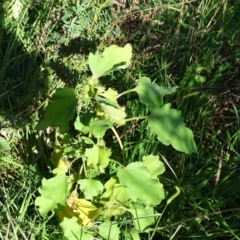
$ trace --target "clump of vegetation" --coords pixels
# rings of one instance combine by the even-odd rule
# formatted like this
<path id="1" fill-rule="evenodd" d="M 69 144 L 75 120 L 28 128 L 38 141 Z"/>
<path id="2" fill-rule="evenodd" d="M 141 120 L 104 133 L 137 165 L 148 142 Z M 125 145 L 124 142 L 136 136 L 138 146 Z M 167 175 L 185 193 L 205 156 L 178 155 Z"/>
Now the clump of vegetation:
<path id="1" fill-rule="evenodd" d="M 15 0 L 4 2 L 0 7 L 0 153 L 1 209 L 0 220 L 3 226 L 0 231 L 1 239 L 121 239 L 185 239 L 239 239 L 239 159 L 239 65 L 240 53 L 239 38 L 239 1 L 193 1 L 189 2 L 173 1 L 73 1 L 58 0 L 53 2 Z"/>

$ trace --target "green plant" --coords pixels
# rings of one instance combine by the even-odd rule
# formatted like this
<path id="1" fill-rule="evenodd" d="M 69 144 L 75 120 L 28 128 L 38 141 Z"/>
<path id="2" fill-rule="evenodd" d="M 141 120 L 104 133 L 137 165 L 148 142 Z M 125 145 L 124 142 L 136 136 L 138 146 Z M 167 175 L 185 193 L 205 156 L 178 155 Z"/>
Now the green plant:
<path id="1" fill-rule="evenodd" d="M 129 163 L 125 157 L 123 145 L 118 133 L 117 128 L 129 121 L 140 120 L 147 120 L 150 131 L 157 135 L 158 140 L 165 145 L 170 145 L 177 150 L 189 154 L 197 151 L 192 131 L 184 125 L 180 112 L 171 108 L 171 103 L 164 104 L 164 96 L 175 92 L 178 87 L 165 88 L 152 83 L 148 77 L 141 77 L 136 87 L 120 94 L 112 88 L 105 89 L 100 83 L 99 78 L 113 71 L 129 67 L 132 55 L 131 45 L 127 44 L 123 48 L 113 45 L 105 49 L 102 53 L 90 53 L 88 61 L 92 76 L 84 83 L 79 83 L 75 89 L 67 87 L 57 89 L 51 98 L 42 121 L 37 124 L 37 130 L 44 130 L 48 127 L 56 127 L 54 150 L 50 159 L 55 168 L 53 171 L 54 177 L 42 180 L 42 186 L 39 190 L 40 195 L 35 202 L 42 216 L 46 216 L 50 210 L 57 214 L 66 239 L 89 239 L 91 235 L 99 235 L 105 239 L 116 239 L 121 232 L 129 237 L 140 232 L 149 231 L 151 226 L 156 222 L 159 215 L 154 208 L 166 198 L 163 186 L 159 181 L 159 177 L 165 170 L 164 164 L 160 161 L 159 156 L 150 155 L 142 157 L 142 161 Z M 130 113 L 125 113 L 125 108 L 119 105 L 118 98 L 133 92 L 137 92 L 140 102 L 150 109 L 150 116 L 135 116 L 127 117 Z M 111 159 L 111 150 L 106 147 L 104 137 L 108 129 L 112 130 L 121 150 L 121 155 L 116 159 Z M 135 227 L 119 226 L 118 217 L 126 214 Z M 71 121 L 74 121 L 74 127 L 77 132 L 74 138 L 69 135 Z M 99 225 L 93 224 L 97 218 L 103 223 Z M 167 206 L 175 196 L 168 198 Z"/>

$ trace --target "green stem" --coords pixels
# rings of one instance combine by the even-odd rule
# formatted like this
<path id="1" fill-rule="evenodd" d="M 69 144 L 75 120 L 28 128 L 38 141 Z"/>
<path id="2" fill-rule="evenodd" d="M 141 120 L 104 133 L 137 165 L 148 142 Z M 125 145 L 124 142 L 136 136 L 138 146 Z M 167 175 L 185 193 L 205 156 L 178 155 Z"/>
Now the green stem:
<path id="1" fill-rule="evenodd" d="M 122 168 L 126 167 L 123 165 L 119 162 L 113 159 L 110 159 L 110 161 L 115 163 L 122 167 Z"/>
<path id="2" fill-rule="evenodd" d="M 139 120 L 148 118 L 148 116 L 142 116 L 140 117 L 134 117 L 126 119 L 125 118 L 125 122 L 136 120 Z"/>
<path id="3" fill-rule="evenodd" d="M 134 91 L 133 89 L 129 90 L 128 90 L 121 93 L 117 96 L 117 99 L 123 95 Z"/>
<path id="4" fill-rule="evenodd" d="M 111 128 L 117 139 L 120 147 L 121 149 L 122 154 L 123 158 L 123 163 L 125 166 L 126 162 L 124 151 L 122 142 L 117 132 L 113 126 L 112 128 Z"/>
<path id="5" fill-rule="evenodd" d="M 161 218 L 163 215 L 168 205 L 169 204 L 166 204 L 163 210 L 161 215 L 159 216 L 155 225 L 155 227 L 152 234 L 150 238 L 150 240 L 152 240 L 154 236 L 156 231 L 157 231 L 157 227 L 159 226 L 159 221 L 160 223 Z"/>

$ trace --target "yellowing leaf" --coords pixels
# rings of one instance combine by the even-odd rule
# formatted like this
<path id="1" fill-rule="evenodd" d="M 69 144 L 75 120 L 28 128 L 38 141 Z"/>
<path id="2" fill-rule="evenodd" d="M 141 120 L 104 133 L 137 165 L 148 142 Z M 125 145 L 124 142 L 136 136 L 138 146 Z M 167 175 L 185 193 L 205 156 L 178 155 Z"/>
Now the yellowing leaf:
<path id="1" fill-rule="evenodd" d="M 98 213 L 98 209 L 89 201 L 85 199 L 79 199 L 76 191 L 73 191 L 69 197 L 68 198 L 66 207 L 58 211 L 57 214 L 60 220 L 62 221 L 64 217 L 70 218 L 74 216 L 78 218 L 78 224 L 81 225 L 85 226 L 89 226 L 91 225 L 93 220 L 97 217 Z"/>
<path id="2" fill-rule="evenodd" d="M 57 175 L 58 175 L 62 173 L 66 173 L 67 172 L 70 165 L 70 164 L 67 160 L 67 159 L 63 157 L 64 151 L 63 147 L 60 144 L 56 136 L 54 146 L 54 150 L 50 158 L 51 163 L 58 169 L 53 172 Z"/>

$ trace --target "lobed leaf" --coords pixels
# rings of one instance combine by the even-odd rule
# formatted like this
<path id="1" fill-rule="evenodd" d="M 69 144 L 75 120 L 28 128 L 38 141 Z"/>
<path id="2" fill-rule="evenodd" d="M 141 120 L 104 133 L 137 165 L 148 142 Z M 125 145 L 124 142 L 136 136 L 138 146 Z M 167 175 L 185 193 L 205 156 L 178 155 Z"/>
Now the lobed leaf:
<path id="1" fill-rule="evenodd" d="M 74 124 L 75 129 L 83 133 L 83 134 L 87 134 L 89 132 L 90 128 L 89 126 L 91 121 L 94 119 L 95 115 L 95 114 L 91 112 L 86 112 L 88 113 L 83 113 L 81 117 L 78 116 L 75 121 Z"/>
<path id="2" fill-rule="evenodd" d="M 172 104 L 167 104 L 162 107 L 154 108 L 151 114 L 148 118 L 148 125 L 150 129 L 153 133 L 157 134 L 158 140 L 167 146 L 171 144 L 176 150 L 183 152 L 187 154 L 195 153 L 197 152 L 197 148 L 194 141 L 192 132 L 189 128 L 185 127 L 183 120 L 179 111 L 170 108 Z"/>
<path id="3" fill-rule="evenodd" d="M 68 240 L 91 240 L 92 238 L 92 236 L 84 231 L 83 227 L 82 227 L 77 223 L 78 219 L 75 217 L 70 218 L 70 219 L 65 217 L 62 223 L 60 223 L 60 225 L 63 230 L 64 237 Z"/>
<path id="4" fill-rule="evenodd" d="M 166 88 L 164 87 L 159 86 L 156 84 L 152 84 L 150 79 L 147 77 L 141 77 L 138 86 L 133 89 L 133 91 L 136 91 L 139 96 L 139 98 L 140 102 L 148 106 L 158 107 L 163 105 L 163 98 L 165 95 L 174 93 L 176 91 L 177 87 Z"/>
<path id="5" fill-rule="evenodd" d="M 164 163 L 160 161 L 159 156 L 149 155 L 143 157 L 143 166 L 147 167 L 148 169 L 151 173 L 151 177 L 157 179 L 158 176 L 162 174 L 165 170 L 165 168 Z"/>
<path id="6" fill-rule="evenodd" d="M 103 173 L 105 168 L 107 167 L 110 159 L 109 160 L 110 153 L 109 151 L 99 146 L 95 145 L 91 148 L 86 149 L 85 154 L 86 158 L 87 156 L 87 161 L 88 165 L 92 165 L 96 172 L 101 173 Z"/>
<path id="7" fill-rule="evenodd" d="M 137 201 L 142 203 L 146 205 L 147 206 L 153 206 L 159 204 L 164 198 L 164 190 L 162 185 L 159 181 L 152 178 L 151 173 L 141 162 L 134 162 L 136 163 L 131 163 L 125 168 L 118 171 L 117 175 L 119 179 L 121 185 L 126 187 L 128 196 L 134 201 L 136 202 Z"/>
<path id="8" fill-rule="evenodd" d="M 36 198 L 35 203 L 36 206 L 39 206 L 39 211 L 41 216 L 45 216 L 47 215 L 49 211 L 58 209 L 65 205 L 65 204 L 67 197 L 68 184 L 66 175 L 65 174 L 61 174 L 47 180 L 47 179 L 43 178 L 42 182 L 42 186 L 39 190 L 40 196 Z"/>
<path id="9" fill-rule="evenodd" d="M 80 190 L 83 192 L 86 199 L 91 199 L 91 200 L 95 197 L 99 195 L 103 192 L 103 188 L 104 188 L 102 184 L 99 180 L 89 179 L 82 179 L 77 182 L 80 184 Z"/>
<path id="10" fill-rule="evenodd" d="M 113 123 L 109 120 L 105 119 L 99 119 L 92 121 L 90 124 L 90 128 L 92 132 L 93 135 L 98 138 L 102 138 L 105 134 L 106 130 L 112 127 Z"/>
<path id="11" fill-rule="evenodd" d="M 123 47 L 120 47 L 116 45 L 112 45 L 109 47 L 107 47 L 103 52 L 101 56 L 98 50 L 95 54 L 91 53 L 90 52 L 89 57 L 88 61 L 90 69 L 93 75 L 93 78 L 97 79 L 102 76 L 112 71 L 127 67 L 129 66 L 132 55 L 132 48 L 130 44 L 128 44 Z"/>
<path id="12" fill-rule="evenodd" d="M 69 129 L 69 125 L 68 122 L 73 119 L 77 102 L 77 97 L 75 92 L 74 89 L 67 87 L 63 87 L 65 88 L 60 88 L 56 90 L 56 91 L 51 98 L 44 115 L 43 120 L 40 121 L 36 127 L 37 130 L 44 130 L 48 127 L 59 127 L 60 133 L 62 134 L 67 133 Z"/>

